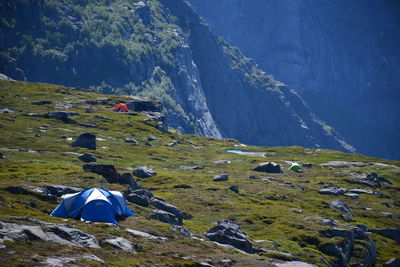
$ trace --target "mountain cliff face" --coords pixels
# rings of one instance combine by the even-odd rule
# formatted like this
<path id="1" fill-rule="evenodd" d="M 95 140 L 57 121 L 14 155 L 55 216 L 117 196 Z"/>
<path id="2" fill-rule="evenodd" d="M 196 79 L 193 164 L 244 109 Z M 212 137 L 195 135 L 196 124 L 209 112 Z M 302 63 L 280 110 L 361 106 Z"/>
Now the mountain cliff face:
<path id="1" fill-rule="evenodd" d="M 157 98 L 163 103 L 169 125 L 185 132 L 216 137 L 233 137 L 250 144 L 269 145 L 296 145 L 354 151 L 333 130 L 313 115 L 300 97 L 294 92 L 259 69 L 256 64 L 243 56 L 239 50 L 231 47 L 224 41 L 216 37 L 187 3 L 181 0 L 123 1 L 80 1 L 67 0 L 58 2 L 50 1 L 6 1 L 0 5 L 2 54 L 16 61 L 16 67 L 2 66 L 8 76 L 16 78 L 14 74 L 6 71 L 17 67 L 23 70 L 27 80 L 56 83 L 79 87 L 87 87 L 100 92 L 123 94 L 138 94 Z"/>
<path id="2" fill-rule="evenodd" d="M 230 43 L 239 47 L 245 54 L 253 59 L 260 67 L 300 93 L 315 112 L 343 135 L 362 153 L 389 158 L 400 158 L 400 140 L 397 136 L 400 130 L 398 119 L 400 112 L 399 97 L 400 71 L 398 67 L 400 60 L 400 4 L 395 1 L 315 1 L 309 0 L 297 1 L 287 0 L 283 1 L 261 0 L 249 1 L 239 0 L 190 0 L 197 11 L 217 33 L 221 35 Z"/>

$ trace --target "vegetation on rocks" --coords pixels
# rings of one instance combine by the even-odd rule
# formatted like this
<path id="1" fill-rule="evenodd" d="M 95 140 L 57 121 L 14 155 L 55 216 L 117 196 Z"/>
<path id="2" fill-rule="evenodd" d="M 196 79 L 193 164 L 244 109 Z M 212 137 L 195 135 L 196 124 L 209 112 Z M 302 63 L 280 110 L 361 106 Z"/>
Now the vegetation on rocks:
<path id="1" fill-rule="evenodd" d="M 228 258 L 234 266 L 264 266 L 271 263 L 298 259 L 318 266 L 348 263 L 373 263 L 373 244 L 377 247 L 376 266 L 400 255 L 399 243 L 389 236 L 391 232 L 378 229 L 396 229 L 400 222 L 400 162 L 385 160 L 335 151 L 294 147 L 264 147 L 246 146 L 233 139 L 218 139 L 180 134 L 173 129 L 168 132 L 160 131 L 157 123 L 142 112 L 120 113 L 112 112 L 112 105 L 119 102 L 128 102 L 130 98 L 124 96 L 106 95 L 49 84 L 0 81 L 0 107 L 6 113 L 0 113 L 0 150 L 4 156 L 0 160 L 0 222 L 18 224 L 23 227 L 40 225 L 48 239 L 32 238 L 8 240 L 0 236 L 0 265 L 25 266 L 42 263 L 55 257 L 79 257 L 75 261 L 76 265 L 111 266 L 189 266 L 204 262 L 217 266 Z M 147 166 L 157 171 L 153 177 L 134 179 L 141 187 L 168 204 L 156 204 L 189 213 L 191 218 L 183 216 L 182 225 L 196 237 L 153 218 L 154 204 L 146 207 L 129 202 L 129 208 L 136 214 L 115 225 L 82 222 L 77 220 L 52 217 L 48 214 L 61 202 L 60 198 L 45 198 L 42 191 L 10 190 L 12 186 L 24 185 L 45 188 L 49 184 L 61 185 L 82 188 L 99 187 L 128 193 L 126 187 L 118 183 L 110 183 L 101 175 L 83 170 L 84 163 L 78 158 L 85 153 L 89 153 L 96 158 L 96 164 L 113 165 L 119 174 L 132 173 L 136 167 Z M 220 246 L 203 236 L 221 220 L 233 220 L 252 245 L 254 253 L 247 254 L 231 247 Z M 70 246 L 52 242 L 48 237 L 61 224 L 66 224 L 93 236 L 99 243 L 101 248 Z M 359 194 L 357 200 L 346 196 L 318 193 L 325 186 L 335 186 L 339 188 L 369 190 L 380 194 Z M 82 133 L 90 133 L 96 136 L 96 150 L 70 145 Z M 280 165 L 284 173 L 267 173 L 253 171 L 260 163 L 272 161 Z M 40 116 L 54 111 L 75 112 L 72 118 L 76 123 Z M 336 199 L 344 201 L 354 216 L 330 207 L 330 203 Z M 128 241 L 135 252 L 115 248 L 110 240 Z M 303 173 L 287 171 L 292 162 L 304 163 Z M 252 156 L 229 153 L 231 149 L 266 153 Z M 214 177 L 222 172 L 230 176 L 227 181 L 213 182 Z M 348 259 L 336 253 L 341 249 L 348 253 Z M 38 224 L 34 219 L 58 225 Z M 133 138 L 138 143 L 126 143 L 127 138 Z M 231 186 L 240 186 L 237 192 L 230 190 Z M 182 166 L 202 166 L 202 168 L 182 168 Z M 352 222 L 345 222 L 343 215 L 350 217 Z M 31 103 L 50 99 L 41 105 Z M 151 146 L 145 145 L 152 135 Z M 85 124 L 96 125 L 96 128 L 88 128 Z M 102 102 L 93 106 L 92 101 Z M 374 172 L 379 175 L 365 175 Z"/>

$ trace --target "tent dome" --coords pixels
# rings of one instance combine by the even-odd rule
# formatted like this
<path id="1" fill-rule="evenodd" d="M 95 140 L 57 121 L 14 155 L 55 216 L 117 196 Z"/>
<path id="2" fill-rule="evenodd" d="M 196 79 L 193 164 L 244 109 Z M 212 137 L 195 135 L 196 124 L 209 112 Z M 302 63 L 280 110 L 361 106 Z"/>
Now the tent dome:
<path id="1" fill-rule="evenodd" d="M 50 214 L 52 216 L 65 218 L 69 217 L 79 219 L 83 221 L 104 222 L 118 224 L 114 216 L 133 216 L 133 214 L 127 206 L 123 194 L 117 191 L 110 191 L 99 188 L 92 188 L 73 194 L 67 194 L 62 196 L 63 200 Z"/>

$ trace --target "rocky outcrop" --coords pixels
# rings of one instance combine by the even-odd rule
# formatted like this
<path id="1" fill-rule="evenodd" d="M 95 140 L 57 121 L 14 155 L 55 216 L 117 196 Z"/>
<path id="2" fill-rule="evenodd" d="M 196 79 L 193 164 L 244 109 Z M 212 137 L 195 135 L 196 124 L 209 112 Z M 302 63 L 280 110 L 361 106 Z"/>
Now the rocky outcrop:
<path id="1" fill-rule="evenodd" d="M 77 139 L 73 141 L 71 145 L 74 147 L 79 147 L 86 148 L 92 150 L 96 150 L 96 136 L 90 133 L 85 133 L 83 134 L 79 135 Z"/>
<path id="2" fill-rule="evenodd" d="M 214 177 L 213 181 L 217 182 L 226 181 L 227 181 L 229 177 L 227 173 L 222 173 L 224 174 L 219 174 Z"/>
<path id="3" fill-rule="evenodd" d="M 331 207 L 339 210 L 343 212 L 348 214 L 353 215 L 353 214 L 345 202 L 341 200 L 334 200 L 328 205 Z"/>
<path id="4" fill-rule="evenodd" d="M 155 219 L 165 223 L 176 225 L 182 225 L 182 221 L 173 214 L 169 212 L 161 210 L 153 210 L 153 212 L 151 216 L 150 217 L 151 219 Z"/>
<path id="5" fill-rule="evenodd" d="M 5 240 L 41 240 L 56 243 L 63 245 L 72 246 L 86 247 L 93 248 L 100 248 L 99 244 L 95 237 L 82 231 L 78 229 L 65 226 L 57 224 L 47 223 L 38 220 L 41 226 L 24 225 L 20 224 L 0 222 L 0 235 L 2 236 L 0 245 Z"/>
<path id="6" fill-rule="evenodd" d="M 95 162 L 97 161 L 96 157 L 91 154 L 87 153 L 84 153 L 80 155 L 79 156 L 78 158 L 82 161 L 86 163 Z"/>
<path id="7" fill-rule="evenodd" d="M 355 227 L 350 229 L 333 228 L 319 231 L 320 234 L 326 237 L 332 238 L 336 238 L 336 242 L 328 242 L 319 244 L 318 247 L 322 252 L 337 258 L 337 261 L 330 266 L 367 266 L 369 267 L 374 266 L 377 254 L 377 248 L 375 243 L 364 230 L 358 227 Z"/>
<path id="8" fill-rule="evenodd" d="M 211 240 L 223 244 L 230 245 L 240 250 L 244 251 L 248 253 L 252 253 L 253 249 L 252 244 L 248 241 L 245 233 L 241 231 L 239 225 L 233 221 L 229 220 L 222 220 L 216 223 L 218 225 L 214 227 L 205 233 L 205 236 Z"/>
<path id="9" fill-rule="evenodd" d="M 142 167 L 138 167 L 133 170 L 133 175 L 142 178 L 148 178 L 152 177 L 156 175 L 156 171 L 153 169 L 147 166 L 140 166 Z"/>
<path id="10" fill-rule="evenodd" d="M 260 163 L 257 167 L 252 170 L 255 171 L 260 172 L 275 173 L 282 173 L 283 171 L 280 165 L 274 162 L 266 162 L 264 163 Z"/>

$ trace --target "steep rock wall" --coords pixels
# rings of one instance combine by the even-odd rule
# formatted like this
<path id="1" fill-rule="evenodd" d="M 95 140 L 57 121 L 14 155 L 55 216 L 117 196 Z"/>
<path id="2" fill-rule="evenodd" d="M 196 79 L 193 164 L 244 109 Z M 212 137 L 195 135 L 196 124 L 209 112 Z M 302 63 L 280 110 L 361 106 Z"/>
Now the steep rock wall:
<path id="1" fill-rule="evenodd" d="M 315 113 L 345 136 L 361 153 L 389 158 L 400 158 L 400 139 L 396 137 L 400 131 L 400 124 L 397 119 L 400 114 L 400 91 L 398 87 L 400 80 L 400 71 L 398 67 L 400 63 L 400 4 L 396 1 L 361 1 L 285 0 L 281 1 L 265 0 L 190 0 L 198 12 L 210 24 L 211 28 L 232 44 L 237 46 L 263 69 L 301 94 Z"/>

